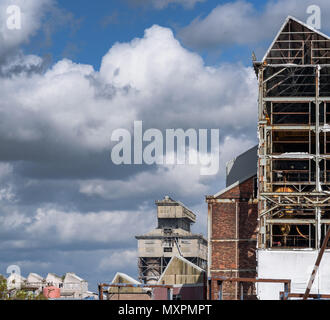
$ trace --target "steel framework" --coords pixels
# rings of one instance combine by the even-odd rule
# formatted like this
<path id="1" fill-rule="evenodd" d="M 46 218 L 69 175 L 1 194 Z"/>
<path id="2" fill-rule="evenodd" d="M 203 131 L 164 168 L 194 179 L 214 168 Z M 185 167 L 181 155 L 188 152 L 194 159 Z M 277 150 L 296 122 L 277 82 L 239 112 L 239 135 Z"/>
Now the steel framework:
<path id="1" fill-rule="evenodd" d="M 211 291 L 212 285 L 212 281 L 216 281 L 217 285 L 218 297 L 219 300 L 223 300 L 223 292 L 222 294 L 223 287 L 223 283 L 226 282 L 235 282 L 239 284 L 240 290 L 240 300 L 244 300 L 244 291 L 243 284 L 246 283 L 254 283 L 252 284 L 261 283 L 282 283 L 284 287 L 284 291 L 280 293 L 280 297 L 284 300 L 287 300 L 289 296 L 291 288 L 291 280 L 289 279 L 275 279 L 253 278 L 238 278 L 226 277 L 222 277 L 218 276 L 220 277 L 211 277 L 210 279 L 211 283 L 209 287 Z M 209 296 L 212 297 L 212 293 L 210 290 Z"/>
<path id="2" fill-rule="evenodd" d="M 330 38 L 289 17 L 281 29 L 261 63 L 254 61 L 254 65 L 259 81 L 258 126 L 259 145 L 258 152 L 258 198 L 259 202 L 258 215 L 259 232 L 258 237 L 258 248 L 308 248 L 319 249 L 330 223 L 330 59 Z"/>

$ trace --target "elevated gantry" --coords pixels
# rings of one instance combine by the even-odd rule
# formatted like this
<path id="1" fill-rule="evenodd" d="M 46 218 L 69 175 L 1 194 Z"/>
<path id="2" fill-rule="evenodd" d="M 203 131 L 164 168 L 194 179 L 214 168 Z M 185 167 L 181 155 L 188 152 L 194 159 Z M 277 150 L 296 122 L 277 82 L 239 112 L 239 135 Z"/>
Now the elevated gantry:
<path id="1" fill-rule="evenodd" d="M 330 221 L 330 38 L 292 17 L 288 17 L 270 47 L 262 61 L 253 61 L 259 84 L 258 123 L 259 146 L 258 151 L 258 198 L 259 202 L 258 215 L 258 249 L 279 248 L 308 248 L 319 249 Z"/>

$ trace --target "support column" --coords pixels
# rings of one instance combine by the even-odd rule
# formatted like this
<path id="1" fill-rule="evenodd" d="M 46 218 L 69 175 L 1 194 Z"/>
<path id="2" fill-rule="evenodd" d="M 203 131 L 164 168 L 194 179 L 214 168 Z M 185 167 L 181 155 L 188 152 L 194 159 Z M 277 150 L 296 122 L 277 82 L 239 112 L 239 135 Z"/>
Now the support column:
<path id="1" fill-rule="evenodd" d="M 316 117 L 315 125 L 316 147 L 315 161 L 316 169 L 316 191 L 321 192 L 322 190 L 320 178 L 320 107 L 319 109 L 320 103 L 319 97 L 320 91 L 320 67 L 318 64 L 316 67 L 316 85 L 315 92 L 316 90 L 315 109 Z M 315 230 L 315 248 L 318 249 L 320 248 L 321 230 L 321 211 L 320 207 L 315 207 L 315 217 L 316 221 Z"/>

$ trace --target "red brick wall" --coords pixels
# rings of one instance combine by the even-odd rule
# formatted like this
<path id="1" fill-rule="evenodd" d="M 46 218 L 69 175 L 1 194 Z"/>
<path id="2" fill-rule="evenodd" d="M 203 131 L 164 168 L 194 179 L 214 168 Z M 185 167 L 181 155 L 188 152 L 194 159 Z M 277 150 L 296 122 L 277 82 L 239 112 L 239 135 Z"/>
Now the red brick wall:
<path id="1" fill-rule="evenodd" d="M 211 263 L 210 261 L 211 276 L 242 277 L 256 277 L 256 255 L 257 203 L 253 197 L 254 177 L 252 177 L 218 197 L 227 203 L 222 203 L 210 200 L 212 211 L 211 240 Z M 234 283 L 224 282 L 222 290 L 222 298 L 231 300 L 239 297 L 241 290 L 238 284 Z M 254 288 L 252 284 L 248 283 L 243 285 L 244 299 L 254 297 Z M 218 299 L 218 288 L 217 281 L 212 281 L 212 299 Z"/>

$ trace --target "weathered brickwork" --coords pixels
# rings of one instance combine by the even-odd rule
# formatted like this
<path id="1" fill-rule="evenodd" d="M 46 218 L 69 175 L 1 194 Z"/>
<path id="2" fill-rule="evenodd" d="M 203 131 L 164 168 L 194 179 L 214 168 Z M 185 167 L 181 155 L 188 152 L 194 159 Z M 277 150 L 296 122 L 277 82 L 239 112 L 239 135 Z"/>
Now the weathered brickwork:
<path id="1" fill-rule="evenodd" d="M 222 194 L 218 197 L 213 199 L 207 198 L 212 219 L 210 228 L 211 234 L 210 244 L 211 254 L 210 268 L 211 276 L 241 277 L 256 278 L 256 250 L 257 228 L 257 202 L 254 196 L 254 176 Z M 222 285 L 222 299 L 227 300 L 239 299 L 243 290 L 244 299 L 251 299 L 255 298 L 255 294 L 254 285 L 250 283 L 243 283 L 243 288 L 237 283 L 224 282 Z M 218 280 L 212 281 L 212 299 L 219 299 L 219 289 Z"/>

